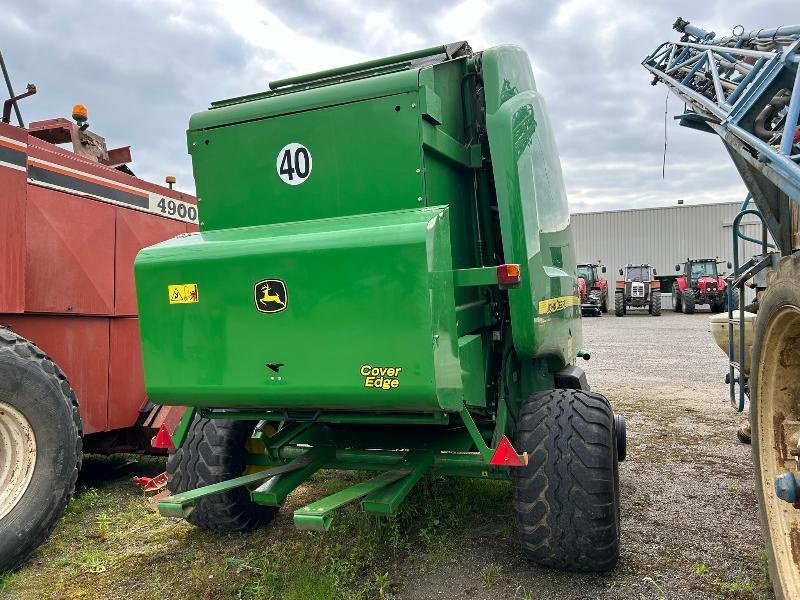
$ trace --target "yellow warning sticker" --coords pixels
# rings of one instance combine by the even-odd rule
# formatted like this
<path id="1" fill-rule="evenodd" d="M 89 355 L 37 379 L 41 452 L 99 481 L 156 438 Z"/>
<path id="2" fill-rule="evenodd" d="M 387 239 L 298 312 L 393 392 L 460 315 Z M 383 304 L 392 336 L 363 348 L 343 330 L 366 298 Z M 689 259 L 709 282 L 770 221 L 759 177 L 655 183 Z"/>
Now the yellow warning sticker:
<path id="1" fill-rule="evenodd" d="M 169 303 L 173 304 L 194 303 L 198 303 L 198 288 L 197 284 L 192 283 L 190 284 L 180 284 L 168 285 Z"/>
<path id="2" fill-rule="evenodd" d="M 568 308 L 581 305 L 578 296 L 570 295 L 546 299 L 539 302 L 538 307 L 538 313 L 541 315 L 554 313 Z"/>

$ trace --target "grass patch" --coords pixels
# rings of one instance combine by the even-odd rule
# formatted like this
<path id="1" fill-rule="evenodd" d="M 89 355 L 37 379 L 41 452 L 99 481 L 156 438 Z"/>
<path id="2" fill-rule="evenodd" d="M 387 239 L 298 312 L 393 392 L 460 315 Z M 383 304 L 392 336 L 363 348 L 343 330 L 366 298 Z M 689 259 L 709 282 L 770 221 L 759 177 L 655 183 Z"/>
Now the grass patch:
<path id="1" fill-rule="evenodd" d="M 200 530 L 180 520 L 162 518 L 147 507 L 141 492 L 128 480 L 132 474 L 155 474 L 163 468 L 163 461 L 148 459 L 134 466 L 89 457 L 90 470 L 109 468 L 117 474 L 116 481 L 95 477 L 84 481 L 55 531 L 24 568 L 15 574 L 0 575 L 0 592 L 22 599 L 122 597 L 164 599 L 193 597 L 211 600 L 226 598 L 297 599 L 364 599 L 392 597 L 393 574 L 405 557 L 430 549 L 433 563 L 447 561 L 446 542 L 452 530 L 477 526 L 487 513 L 509 509 L 512 489 L 507 482 L 430 477 L 420 481 L 395 517 L 382 518 L 363 513 L 358 506 L 347 506 L 336 513 L 331 530 L 317 534 L 295 530 L 291 513 L 299 507 L 366 478 L 369 474 L 323 471 L 292 495 L 273 523 L 257 531 L 244 534 L 217 534 Z M 487 586 L 496 583 L 503 571 L 490 565 L 479 575 Z"/>

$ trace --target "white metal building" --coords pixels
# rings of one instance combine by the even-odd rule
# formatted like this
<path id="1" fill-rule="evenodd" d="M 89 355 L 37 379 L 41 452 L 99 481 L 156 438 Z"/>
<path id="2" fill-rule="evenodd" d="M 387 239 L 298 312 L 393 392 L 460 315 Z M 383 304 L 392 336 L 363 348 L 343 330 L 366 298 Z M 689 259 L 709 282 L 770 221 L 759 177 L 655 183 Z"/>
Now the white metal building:
<path id="1" fill-rule="evenodd" d="M 659 275 L 675 275 L 675 264 L 683 263 L 687 258 L 718 258 L 722 261 L 733 261 L 732 236 L 732 223 L 741 206 L 740 201 L 712 204 L 688 205 L 572 214 L 571 221 L 577 252 L 578 262 L 596 262 L 607 266 L 607 278 L 611 281 L 618 277 L 618 269 L 628 263 L 650 263 L 657 269 Z M 743 233 L 757 239 L 761 239 L 761 225 L 757 218 L 749 215 L 744 220 Z M 759 252 L 761 247 L 750 242 L 740 241 L 740 262 Z M 729 271 L 723 263 L 719 268 L 721 273 Z M 666 294 L 663 299 L 665 307 L 669 305 Z"/>

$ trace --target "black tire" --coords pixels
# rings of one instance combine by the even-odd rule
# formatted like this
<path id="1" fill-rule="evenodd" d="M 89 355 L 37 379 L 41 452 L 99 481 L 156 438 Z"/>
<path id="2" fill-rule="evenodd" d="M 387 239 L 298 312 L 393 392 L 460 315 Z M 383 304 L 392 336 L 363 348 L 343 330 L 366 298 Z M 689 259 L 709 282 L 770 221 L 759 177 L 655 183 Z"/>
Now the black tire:
<path id="1" fill-rule="evenodd" d="M 683 310 L 684 314 L 695 314 L 695 296 L 693 290 L 688 289 L 683 292 L 682 300 L 683 304 Z"/>
<path id="2" fill-rule="evenodd" d="M 603 313 L 608 313 L 609 307 L 608 292 L 607 287 L 603 292 L 602 294 L 601 311 Z"/>
<path id="3" fill-rule="evenodd" d="M 226 480 L 242 475 L 245 469 L 245 445 L 257 422 L 251 421 L 207 419 L 196 417 L 181 449 L 170 451 L 167 463 L 168 489 L 173 493 L 179 493 Z M 248 489 L 239 487 L 230 491 L 209 496 L 198 500 L 186 520 L 199 528 L 221 532 L 250 531 L 270 522 L 278 512 L 278 508 L 259 505 L 251 501 Z"/>
<path id="4" fill-rule="evenodd" d="M 651 298 L 650 313 L 654 316 L 661 316 L 661 295 L 659 291 L 651 292 Z"/>
<path id="5" fill-rule="evenodd" d="M 0 572 L 17 568 L 24 563 L 38 546 L 46 539 L 61 517 L 74 491 L 82 459 L 82 431 L 77 399 L 64 373 L 44 352 L 32 343 L 4 328 L 0 328 L 0 403 L 5 403 L 24 417 L 35 438 L 36 455 L 30 480 L 13 507 L 0 519 Z"/>
<path id="6" fill-rule="evenodd" d="M 682 295 L 680 291 L 673 292 L 673 311 L 677 313 L 682 312 Z"/>
<path id="7" fill-rule="evenodd" d="M 520 410 L 515 448 L 529 453 L 529 465 L 512 470 L 515 520 L 523 551 L 527 558 L 543 566 L 565 570 L 598 572 L 612 570 L 618 562 L 620 537 L 618 463 L 614 415 L 608 402 L 601 394 L 573 389 L 563 389 L 536 394 L 525 402 Z"/>
<path id="8" fill-rule="evenodd" d="M 783 590 L 782 581 L 790 568 L 797 573 L 793 552 L 788 548 L 794 548 L 795 536 L 791 533 L 772 540 L 773 532 L 767 521 L 767 503 L 774 502 L 775 493 L 772 483 L 765 485 L 761 475 L 768 472 L 762 462 L 761 447 L 772 447 L 785 434 L 779 433 L 782 425 L 774 422 L 776 415 L 765 419 L 772 434 L 768 439 L 761 439 L 762 433 L 760 423 L 763 408 L 759 393 L 761 389 L 760 379 L 762 375 L 762 357 L 765 347 L 764 342 L 770 323 L 779 311 L 788 307 L 800 308 L 800 256 L 794 255 L 781 258 L 776 269 L 770 269 L 767 274 L 767 288 L 758 298 L 758 317 L 754 320 L 750 378 L 749 382 L 750 400 L 751 447 L 754 468 L 756 497 L 758 501 L 762 532 L 767 552 L 769 574 L 777 600 L 794 599 L 798 597 L 794 592 Z M 786 360 L 786 366 L 796 365 L 793 351 Z M 792 415 L 786 415 L 787 420 L 797 418 Z M 795 379 L 789 385 L 797 384 Z M 784 387 L 785 383 L 774 387 Z M 781 424 L 785 418 L 781 415 Z"/>
<path id="9" fill-rule="evenodd" d="M 624 298 L 623 294 L 615 293 L 615 314 L 618 318 L 625 315 L 625 309 Z"/>

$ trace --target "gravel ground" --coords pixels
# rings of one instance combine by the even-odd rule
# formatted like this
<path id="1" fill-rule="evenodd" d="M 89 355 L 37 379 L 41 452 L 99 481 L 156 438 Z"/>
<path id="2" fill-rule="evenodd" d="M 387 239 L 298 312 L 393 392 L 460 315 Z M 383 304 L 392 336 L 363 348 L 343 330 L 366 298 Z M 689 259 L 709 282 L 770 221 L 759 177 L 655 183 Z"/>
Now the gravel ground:
<path id="1" fill-rule="evenodd" d="M 566 574 L 535 568 L 521 558 L 508 531 L 512 513 L 488 516 L 483 526 L 448 541 L 444 560 L 432 562 L 426 554 L 413 563 L 395 592 L 402 598 L 635 598 L 773 598 L 764 574 L 764 552 L 758 517 L 749 447 L 736 441 L 735 431 L 742 419 L 729 405 L 723 380 L 727 361 L 708 333 L 707 313 L 687 315 L 665 312 L 658 318 L 632 311 L 624 319 L 610 315 L 584 319 L 584 347 L 590 350 L 593 358 L 583 365 L 593 390 L 606 394 L 616 411 L 627 418 L 628 458 L 620 467 L 622 533 L 621 560 L 615 572 L 602 575 Z"/>

